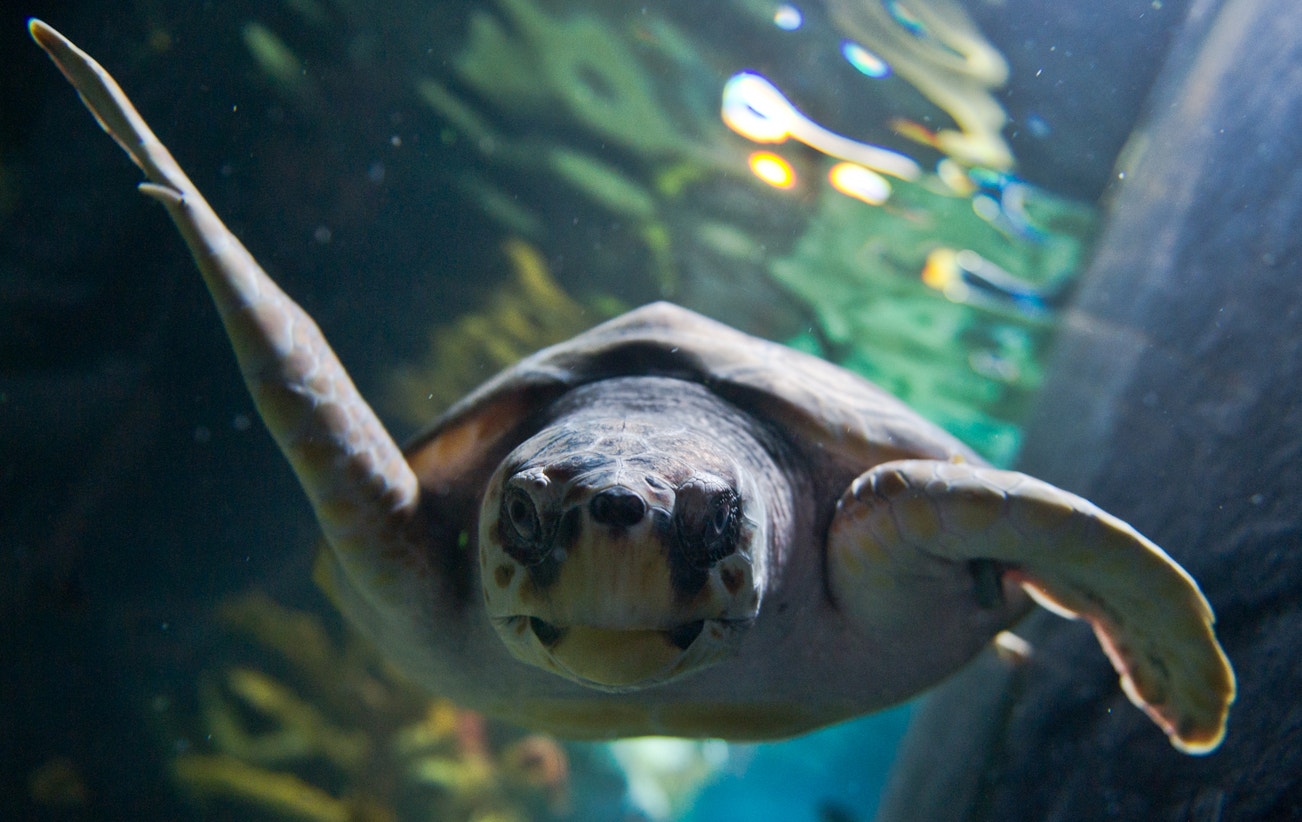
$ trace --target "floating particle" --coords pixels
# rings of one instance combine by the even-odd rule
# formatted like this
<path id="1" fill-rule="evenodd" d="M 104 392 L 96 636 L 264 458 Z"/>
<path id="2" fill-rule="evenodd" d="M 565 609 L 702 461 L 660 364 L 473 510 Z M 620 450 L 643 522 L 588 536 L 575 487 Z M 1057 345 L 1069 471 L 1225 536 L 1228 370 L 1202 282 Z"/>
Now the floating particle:
<path id="1" fill-rule="evenodd" d="M 1051 135 L 1052 129 L 1049 123 L 1041 116 L 1033 113 L 1027 117 L 1026 122 L 1027 129 L 1034 138 L 1041 139 L 1046 139 Z"/>

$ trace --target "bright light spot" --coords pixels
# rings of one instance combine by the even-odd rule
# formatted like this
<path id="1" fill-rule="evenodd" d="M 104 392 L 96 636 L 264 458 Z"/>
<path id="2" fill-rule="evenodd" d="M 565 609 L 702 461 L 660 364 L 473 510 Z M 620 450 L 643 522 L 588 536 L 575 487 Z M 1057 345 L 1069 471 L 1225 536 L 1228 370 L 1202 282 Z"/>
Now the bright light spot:
<path id="1" fill-rule="evenodd" d="M 788 4 L 782 4 L 776 9 L 773 20 L 776 26 L 786 31 L 792 31 L 798 29 L 803 23 L 803 16 L 799 9 L 792 5 Z"/>
<path id="2" fill-rule="evenodd" d="M 837 164 L 830 169 L 828 177 L 831 185 L 842 193 L 872 205 L 880 205 L 890 197 L 891 187 L 888 181 L 878 174 L 860 165 L 847 162 Z"/>
<path id="3" fill-rule="evenodd" d="M 1033 648 L 1029 642 L 1017 635 L 1009 631 L 1001 631 L 995 635 L 993 643 L 997 654 L 1001 660 L 1015 664 L 1024 664 L 1033 656 Z"/>
<path id="4" fill-rule="evenodd" d="M 755 142 L 772 143 L 785 141 L 790 135 L 790 127 L 799 115 L 774 86 L 758 74 L 743 71 L 729 79 L 723 89 L 721 114 L 725 124 L 739 134 Z"/>
<path id="5" fill-rule="evenodd" d="M 927 39 L 928 33 L 922 20 L 896 0 L 887 0 L 886 7 L 889 14 L 908 32 L 919 39 Z"/>
<path id="6" fill-rule="evenodd" d="M 907 180 L 915 180 L 922 171 L 917 163 L 909 157 L 878 146 L 858 142 L 828 130 L 802 115 L 770 81 L 753 72 L 741 72 L 730 78 L 725 85 L 722 94 L 721 116 L 725 124 L 741 135 L 755 142 L 776 143 L 793 138 L 827 155 Z"/>
<path id="7" fill-rule="evenodd" d="M 856 70 L 869 77 L 879 79 L 889 76 L 891 72 L 890 66 L 884 60 L 853 41 L 847 40 L 842 43 L 841 52 L 844 57 Z"/>
<path id="8" fill-rule="evenodd" d="M 759 179 L 776 188 L 783 189 L 791 189 L 795 184 L 796 180 L 794 170 L 788 161 L 778 155 L 771 152 L 753 152 L 748 159 L 748 163 L 751 170 Z"/>
<path id="9" fill-rule="evenodd" d="M 928 286 L 934 289 L 943 291 L 952 284 L 959 281 L 960 271 L 957 261 L 957 254 L 953 248 L 939 247 L 929 253 L 921 273 L 921 279 Z"/>

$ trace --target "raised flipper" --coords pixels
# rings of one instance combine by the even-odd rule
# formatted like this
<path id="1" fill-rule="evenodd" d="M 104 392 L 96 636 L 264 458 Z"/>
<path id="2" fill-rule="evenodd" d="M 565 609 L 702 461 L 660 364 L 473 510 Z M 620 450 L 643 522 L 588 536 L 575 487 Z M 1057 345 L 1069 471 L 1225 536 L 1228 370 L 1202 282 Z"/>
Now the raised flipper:
<path id="1" fill-rule="evenodd" d="M 926 584 L 964 574 L 976 589 L 975 600 L 994 608 L 1003 583 L 1014 580 L 1043 605 L 1062 615 L 1087 619 L 1119 674 L 1124 693 L 1165 731 L 1174 747 L 1190 755 L 1212 752 L 1223 740 L 1229 706 L 1235 697 L 1235 675 L 1213 632 L 1213 613 L 1193 579 L 1160 548 L 1126 524 L 1083 499 L 1023 474 L 951 462 L 912 460 L 883 463 L 859 477 L 839 502 L 829 538 L 829 579 L 836 602 L 867 629 L 897 625 L 901 615 L 918 610 L 911 598 Z M 1002 573 L 1003 582 L 989 580 L 991 568 Z"/>
<path id="2" fill-rule="evenodd" d="M 293 467 L 344 572 L 370 580 L 377 575 L 389 578 L 428 561 L 413 537 L 420 488 L 400 450 L 356 388 L 312 319 L 270 279 L 240 242 L 220 220 L 142 118 L 112 77 L 95 61 L 46 24 L 32 18 L 28 30 L 73 85 L 98 121 L 144 172 L 150 182 L 139 185 L 142 192 L 164 204 L 194 256 L 226 328 L 246 382 L 264 422 Z M 360 591 L 383 590 L 383 586 L 354 585 Z M 385 603 L 373 600 L 370 605 L 383 608 Z"/>

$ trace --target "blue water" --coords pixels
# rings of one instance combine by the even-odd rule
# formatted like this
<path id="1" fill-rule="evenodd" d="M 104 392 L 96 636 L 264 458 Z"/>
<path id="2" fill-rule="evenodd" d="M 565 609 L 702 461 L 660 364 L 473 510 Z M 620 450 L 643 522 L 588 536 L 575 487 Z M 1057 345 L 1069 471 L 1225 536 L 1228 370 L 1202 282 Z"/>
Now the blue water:
<path id="1" fill-rule="evenodd" d="M 763 744 L 733 754 L 743 764 L 736 773 L 727 768 L 700 794 L 693 808 L 684 816 L 684 822 L 726 822 L 730 820 L 813 822 L 872 819 L 898 744 L 904 733 L 911 711 L 907 705 L 789 741 Z"/>

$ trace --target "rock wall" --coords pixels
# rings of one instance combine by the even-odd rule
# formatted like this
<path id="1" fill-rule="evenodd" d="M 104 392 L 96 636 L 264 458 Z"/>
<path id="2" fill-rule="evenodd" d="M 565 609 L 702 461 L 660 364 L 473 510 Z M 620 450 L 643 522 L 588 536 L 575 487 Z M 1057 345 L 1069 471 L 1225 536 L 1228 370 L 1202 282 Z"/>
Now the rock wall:
<path id="1" fill-rule="evenodd" d="M 1063 330 L 1019 467 L 1096 501 L 1158 541 L 1199 580 L 1218 616 L 1218 632 L 1239 676 L 1239 693 L 1223 748 L 1204 758 L 1181 756 L 1124 696 L 1087 626 L 1038 614 L 1019 629 L 1037 649 L 1031 661 L 1012 671 L 988 658 L 931 694 L 909 738 L 879 820 L 1302 819 L 1302 654 L 1302 219 L 1302 6 L 1293 0 L 1199 0 L 1193 4 L 1149 100 L 1147 120 L 1133 136 L 1110 201 L 1108 224 Z"/>

